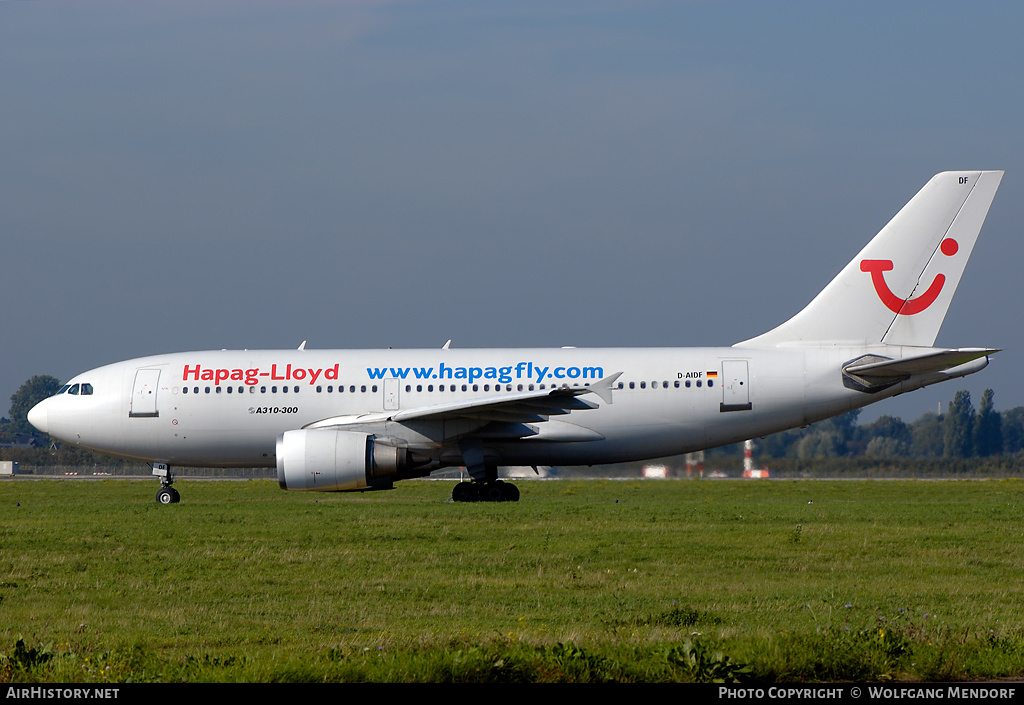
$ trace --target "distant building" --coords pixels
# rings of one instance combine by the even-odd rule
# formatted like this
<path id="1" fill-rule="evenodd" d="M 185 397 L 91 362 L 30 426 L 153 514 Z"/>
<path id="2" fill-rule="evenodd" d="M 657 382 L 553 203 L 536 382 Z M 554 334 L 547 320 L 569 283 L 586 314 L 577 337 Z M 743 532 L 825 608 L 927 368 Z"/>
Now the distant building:
<path id="1" fill-rule="evenodd" d="M 643 466 L 643 477 L 648 478 L 666 478 L 669 476 L 668 469 L 664 464 L 650 464 Z"/>
<path id="2" fill-rule="evenodd" d="M 0 442 L 0 447 L 17 448 L 23 448 L 38 447 L 39 445 L 35 436 L 28 434 L 14 434 L 14 442 Z"/>

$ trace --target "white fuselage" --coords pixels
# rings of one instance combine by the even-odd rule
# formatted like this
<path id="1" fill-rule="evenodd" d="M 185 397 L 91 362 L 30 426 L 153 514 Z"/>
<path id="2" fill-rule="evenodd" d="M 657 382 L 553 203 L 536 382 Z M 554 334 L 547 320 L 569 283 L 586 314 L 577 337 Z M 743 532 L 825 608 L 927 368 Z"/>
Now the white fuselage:
<path id="1" fill-rule="evenodd" d="M 107 365 L 77 376 L 67 384 L 92 393 L 60 393 L 33 410 L 35 424 L 62 441 L 120 457 L 177 466 L 255 467 L 275 465 L 275 444 L 280 434 L 327 420 L 342 424 L 359 424 L 379 436 L 395 438 L 444 465 L 463 464 L 457 440 L 468 433 L 480 434 L 489 459 L 497 465 L 588 465 L 660 457 L 723 445 L 811 423 L 911 389 L 977 371 L 987 364 L 986 357 L 947 371 L 915 376 L 873 393 L 844 386 L 843 366 L 866 353 L 898 359 L 904 356 L 903 347 L 879 345 L 870 347 L 811 346 L 786 348 L 357 350 L 212 351 L 166 354 Z M 584 386 L 621 372 L 613 385 L 609 403 L 593 394 L 582 395 L 596 408 L 576 409 L 537 424 L 531 437 L 489 437 L 467 419 L 394 422 L 390 418 L 403 411 L 565 386 Z"/>

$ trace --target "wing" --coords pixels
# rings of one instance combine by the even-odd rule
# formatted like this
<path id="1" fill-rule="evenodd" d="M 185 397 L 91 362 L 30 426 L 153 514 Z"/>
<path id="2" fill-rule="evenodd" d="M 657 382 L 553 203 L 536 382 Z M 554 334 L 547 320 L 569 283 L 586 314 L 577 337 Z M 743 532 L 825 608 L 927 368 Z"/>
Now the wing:
<path id="1" fill-rule="evenodd" d="M 622 373 L 618 372 L 584 387 L 559 387 L 554 389 L 493 394 L 475 399 L 431 405 L 395 411 L 331 417 L 306 425 L 304 429 L 330 428 L 352 430 L 359 428 L 377 431 L 386 426 L 389 434 L 394 432 L 394 426 L 414 425 L 421 430 L 430 426 L 451 429 L 440 431 L 445 440 L 458 436 L 476 435 L 483 438 L 513 438 L 532 437 L 539 440 L 582 441 L 602 439 L 600 434 L 582 427 L 550 420 L 551 416 L 564 415 L 577 410 L 583 411 L 598 408 L 598 404 L 582 397 L 594 394 L 608 404 L 612 403 L 612 387 Z"/>

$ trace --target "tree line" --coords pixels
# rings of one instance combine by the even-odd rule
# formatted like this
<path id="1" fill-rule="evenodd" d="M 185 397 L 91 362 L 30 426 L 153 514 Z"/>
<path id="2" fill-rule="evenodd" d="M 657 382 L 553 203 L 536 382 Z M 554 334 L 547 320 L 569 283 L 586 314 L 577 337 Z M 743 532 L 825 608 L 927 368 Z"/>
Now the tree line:
<path id="1" fill-rule="evenodd" d="M 823 458 L 860 458 L 882 460 L 905 458 L 927 459 L 950 458 L 967 459 L 1019 454 L 1024 450 L 1024 406 L 1000 412 L 994 408 L 994 391 L 986 388 L 976 411 L 968 391 L 957 391 L 944 414 L 926 413 L 909 424 L 898 417 L 885 415 L 868 424 L 858 424 L 860 409 L 803 428 L 778 433 L 758 441 L 758 454 L 763 457 L 808 459 Z"/>

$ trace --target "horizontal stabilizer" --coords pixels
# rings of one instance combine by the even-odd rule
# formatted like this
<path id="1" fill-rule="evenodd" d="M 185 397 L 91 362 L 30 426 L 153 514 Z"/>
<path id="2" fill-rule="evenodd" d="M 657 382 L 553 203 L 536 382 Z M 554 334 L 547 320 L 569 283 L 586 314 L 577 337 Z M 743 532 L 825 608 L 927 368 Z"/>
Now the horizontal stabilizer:
<path id="1" fill-rule="evenodd" d="M 867 380 L 888 381 L 923 374 L 941 372 L 998 352 L 1000 349 L 976 348 L 961 348 L 944 350 L 897 360 L 884 360 L 852 365 L 844 368 L 844 372 Z"/>

